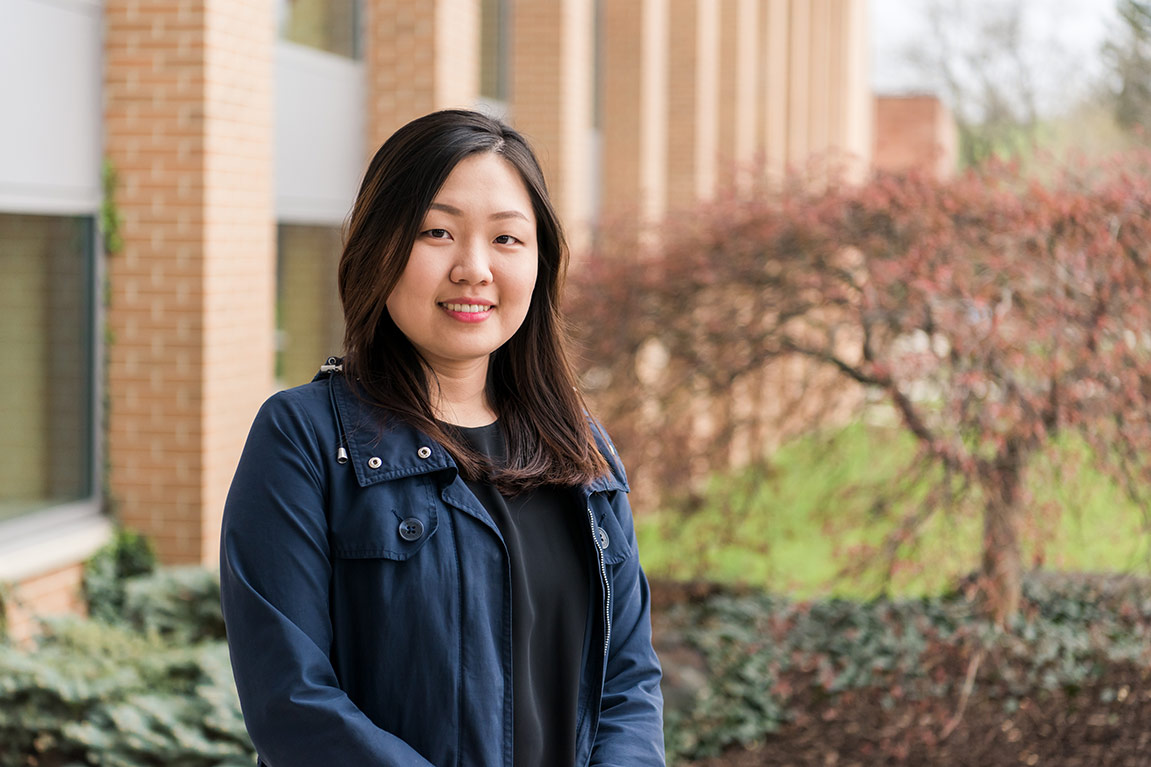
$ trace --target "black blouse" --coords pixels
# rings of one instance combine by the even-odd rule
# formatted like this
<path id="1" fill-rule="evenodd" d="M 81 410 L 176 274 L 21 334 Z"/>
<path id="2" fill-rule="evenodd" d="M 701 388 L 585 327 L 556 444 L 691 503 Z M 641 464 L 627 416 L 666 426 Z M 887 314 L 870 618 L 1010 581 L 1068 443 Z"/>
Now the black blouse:
<path id="1" fill-rule="evenodd" d="M 512 635 L 515 767 L 551 767 L 574 764 L 580 672 L 586 640 L 591 586 L 589 523 L 574 489 L 548 486 L 516 496 L 505 497 L 488 481 L 467 481 L 468 486 L 489 513 L 504 539 L 511 563 Z M 474 450 L 487 456 L 496 467 L 506 461 L 506 442 L 498 422 L 481 428 L 452 427 Z"/>

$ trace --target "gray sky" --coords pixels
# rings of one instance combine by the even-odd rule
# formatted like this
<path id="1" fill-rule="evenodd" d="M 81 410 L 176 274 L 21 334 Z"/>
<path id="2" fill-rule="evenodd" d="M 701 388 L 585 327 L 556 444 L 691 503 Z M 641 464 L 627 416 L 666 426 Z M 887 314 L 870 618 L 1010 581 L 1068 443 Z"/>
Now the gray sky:
<path id="1" fill-rule="evenodd" d="M 1113 0 L 1017 0 L 1025 6 L 1026 55 L 1044 81 L 1037 84 L 1042 100 L 1049 106 L 1065 98 L 1068 91 L 1084 87 L 1101 73 L 1100 48 L 1108 27 L 1116 18 Z M 925 73 L 909 63 L 908 50 L 931 40 L 931 34 L 926 15 L 932 0 L 869 0 L 872 44 L 871 79 L 875 91 L 887 94 L 938 90 Z M 960 8 L 973 23 L 981 9 L 991 8 L 1013 0 L 945 0 L 954 8 Z"/>

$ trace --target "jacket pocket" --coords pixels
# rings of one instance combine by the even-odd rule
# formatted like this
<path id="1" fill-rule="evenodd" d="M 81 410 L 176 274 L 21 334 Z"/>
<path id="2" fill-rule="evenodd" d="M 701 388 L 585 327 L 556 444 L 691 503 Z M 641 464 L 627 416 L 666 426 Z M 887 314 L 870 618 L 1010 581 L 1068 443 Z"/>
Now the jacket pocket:
<path id="1" fill-rule="evenodd" d="M 375 484 L 358 490 L 347 505 L 333 515 L 331 522 L 331 552 L 334 557 L 344 559 L 386 559 L 401 561 L 409 559 L 422 549 L 438 529 L 438 506 L 430 481 L 425 477 L 413 477 Z"/>

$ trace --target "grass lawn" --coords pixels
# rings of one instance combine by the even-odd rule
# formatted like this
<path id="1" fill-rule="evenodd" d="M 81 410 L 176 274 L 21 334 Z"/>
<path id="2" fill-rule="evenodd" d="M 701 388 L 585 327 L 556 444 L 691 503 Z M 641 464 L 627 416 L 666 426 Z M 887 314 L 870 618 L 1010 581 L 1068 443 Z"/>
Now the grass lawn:
<path id="1" fill-rule="evenodd" d="M 892 595 L 938 594 L 978 567 L 982 524 L 977 496 L 950 510 L 940 508 L 923 526 L 916 542 L 902 545 L 889 581 L 885 582 L 886 566 L 874 552 L 903 516 L 922 508 L 933 478 L 910 476 L 907 469 L 916 449 L 911 439 L 899 430 L 861 420 L 833 433 L 808 436 L 782 447 L 767 465 L 712 479 L 703 505 L 687 511 L 667 511 L 641 515 L 636 526 L 645 568 L 651 577 L 745 583 L 801 598 L 833 595 L 866 600 L 886 589 Z M 1025 562 L 1056 570 L 1151 573 L 1151 548 L 1143 511 L 1119 492 L 1111 480 L 1083 464 L 1081 448 L 1066 443 L 1057 447 L 1053 459 L 1038 458 L 1026 477 L 1029 494 Z"/>

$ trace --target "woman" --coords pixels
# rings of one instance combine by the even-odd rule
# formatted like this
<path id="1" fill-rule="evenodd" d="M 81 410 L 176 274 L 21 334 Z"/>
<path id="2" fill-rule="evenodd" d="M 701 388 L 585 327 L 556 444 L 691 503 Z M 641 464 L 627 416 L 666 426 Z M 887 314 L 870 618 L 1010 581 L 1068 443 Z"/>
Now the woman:
<path id="1" fill-rule="evenodd" d="M 416 120 L 397 131 L 374 156 L 356 200 L 338 273 L 346 324 L 344 359 L 331 358 L 312 383 L 273 395 L 255 419 L 225 507 L 221 551 L 222 598 L 232 661 L 247 726 L 263 761 L 275 767 L 294 765 L 617 765 L 627 767 L 663 764 L 659 663 L 651 647 L 648 588 L 638 562 L 624 471 L 606 434 L 586 417 L 565 352 L 558 300 L 566 259 L 566 246 L 536 159 L 521 135 L 499 122 L 468 111 L 442 111 Z"/>

